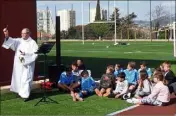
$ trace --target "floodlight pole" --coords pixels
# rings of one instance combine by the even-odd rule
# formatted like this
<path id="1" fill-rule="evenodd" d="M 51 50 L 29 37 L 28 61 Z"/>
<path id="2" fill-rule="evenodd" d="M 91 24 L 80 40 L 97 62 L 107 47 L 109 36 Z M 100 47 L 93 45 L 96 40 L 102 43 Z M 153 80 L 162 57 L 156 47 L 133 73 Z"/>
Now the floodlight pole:
<path id="1" fill-rule="evenodd" d="M 82 3 L 82 44 L 84 44 L 84 22 L 83 21 L 84 17 L 83 13 L 84 7 L 83 0 Z"/>
<path id="2" fill-rule="evenodd" d="M 174 43 L 173 41 L 174 47 L 174 57 L 176 57 L 176 36 L 175 32 L 176 26 L 176 22 L 173 22 L 173 30 L 174 34 L 173 32 L 174 40 L 173 38 Z"/>
<path id="3" fill-rule="evenodd" d="M 151 0 L 150 1 L 150 39 L 152 43 L 152 27 L 151 14 Z"/>
<path id="4" fill-rule="evenodd" d="M 55 4 L 55 19 L 57 16 L 57 6 Z M 56 23 L 55 25 L 55 36 L 56 34 Z"/>
<path id="5" fill-rule="evenodd" d="M 169 2 L 171 3 L 170 6 L 171 4 L 170 8 L 171 6 L 170 11 L 170 24 L 169 26 L 170 30 L 170 38 L 169 38 L 171 41 L 172 37 L 172 18 L 171 20 L 172 16 L 172 1 Z"/>
<path id="6" fill-rule="evenodd" d="M 114 1 L 114 18 L 115 22 L 114 20 L 115 26 L 115 36 L 114 34 L 115 43 L 114 43 L 116 46 L 117 42 L 116 37 L 117 39 L 116 30 L 116 17 L 117 19 L 116 14 L 117 16 L 116 11 L 116 6 L 115 8 L 116 4 L 115 6 L 115 0 Z"/>
<path id="7" fill-rule="evenodd" d="M 108 16 L 107 20 L 109 20 L 109 0 L 108 1 Z"/>
<path id="8" fill-rule="evenodd" d="M 90 21 L 90 1 L 89 3 L 89 23 Z"/>
<path id="9" fill-rule="evenodd" d="M 129 0 L 127 0 L 127 10 L 128 20 L 127 24 L 128 22 L 127 34 L 128 40 L 129 42 L 129 30 L 130 32 L 129 27 L 130 29 L 129 22 Z"/>

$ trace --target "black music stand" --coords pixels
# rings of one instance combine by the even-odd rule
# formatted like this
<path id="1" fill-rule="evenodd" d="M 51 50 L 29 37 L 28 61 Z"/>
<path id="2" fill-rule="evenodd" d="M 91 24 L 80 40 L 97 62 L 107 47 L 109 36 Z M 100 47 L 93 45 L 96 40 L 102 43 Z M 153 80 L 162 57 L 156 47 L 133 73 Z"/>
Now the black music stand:
<path id="1" fill-rule="evenodd" d="M 47 59 L 47 53 L 49 53 L 54 45 L 56 43 L 54 42 L 43 42 L 45 43 L 41 43 L 43 44 L 41 45 L 36 53 L 37 54 L 44 54 L 44 84 L 45 86 L 46 74 L 46 66 L 47 62 L 46 57 Z M 46 89 L 44 86 L 44 90 L 43 95 L 44 93 L 43 97 L 34 105 L 36 106 L 41 102 L 46 102 L 49 103 L 47 102 L 52 102 L 57 104 L 59 103 L 55 101 L 50 98 L 46 95 Z M 48 101 L 47 100 L 48 98 Z"/>

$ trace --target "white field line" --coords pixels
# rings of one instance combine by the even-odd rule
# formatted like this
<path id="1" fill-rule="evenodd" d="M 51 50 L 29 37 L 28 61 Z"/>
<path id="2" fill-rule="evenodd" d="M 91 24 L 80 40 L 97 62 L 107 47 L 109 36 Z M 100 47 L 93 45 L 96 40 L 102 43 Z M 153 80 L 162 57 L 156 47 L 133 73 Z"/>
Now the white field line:
<path id="1" fill-rule="evenodd" d="M 165 44 L 161 45 L 155 44 L 157 45 L 146 45 L 148 44 L 144 45 L 145 46 L 167 46 Z"/>
<path id="2" fill-rule="evenodd" d="M 136 42 L 135 41 L 145 42 L 149 42 L 152 40 L 150 39 L 135 39 L 137 40 L 133 39 L 128 39 L 130 40 L 126 39 L 117 39 L 118 42 L 125 42 L 132 41 Z M 77 42 L 81 42 L 83 40 L 81 39 L 61 39 L 61 42 L 75 42 L 73 41 Z M 110 42 L 114 42 L 113 38 L 112 40 L 103 40 L 101 41 L 97 39 L 98 40 L 85 40 L 85 43 L 87 41 L 88 42 L 92 42 L 90 41 L 95 42 L 107 42 L 105 41 Z M 164 39 L 152 39 L 153 42 L 167 42 L 169 41 Z M 55 40 L 48 40 L 51 41 L 57 41 Z M 168 40 L 170 41 L 172 42 L 174 40 Z"/>
<path id="3" fill-rule="evenodd" d="M 96 50 L 61 50 L 61 52 L 68 52 L 83 53 L 87 52 L 92 53 L 109 53 L 120 54 L 124 53 L 122 54 L 168 54 L 168 55 L 173 53 L 171 52 L 172 53 L 166 52 L 159 52 L 155 51 L 157 52 L 151 51 L 144 52 L 142 51 L 131 51 L 127 52 L 113 51 L 106 51 L 100 50 L 102 51 L 98 50 L 100 51 Z M 51 50 L 51 52 L 55 52 L 57 50 Z"/>
<path id="4" fill-rule="evenodd" d="M 135 105 L 128 107 L 119 111 L 114 112 L 106 115 L 107 116 L 118 116 L 118 114 L 124 112 L 135 108 L 139 106 L 140 105 Z"/>

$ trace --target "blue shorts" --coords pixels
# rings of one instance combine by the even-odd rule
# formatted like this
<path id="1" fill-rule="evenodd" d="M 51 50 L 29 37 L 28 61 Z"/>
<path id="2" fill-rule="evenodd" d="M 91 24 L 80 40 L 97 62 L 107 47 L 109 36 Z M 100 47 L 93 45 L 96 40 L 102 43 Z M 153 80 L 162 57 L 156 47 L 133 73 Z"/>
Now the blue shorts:
<path id="1" fill-rule="evenodd" d="M 89 96 L 93 94 L 93 91 L 83 90 L 82 89 L 79 93 L 79 95 L 81 98 Z M 83 94 L 82 91 L 86 91 L 86 94 Z"/>
<path id="2" fill-rule="evenodd" d="M 60 84 L 70 86 L 71 84 L 62 83 L 58 82 Z"/>

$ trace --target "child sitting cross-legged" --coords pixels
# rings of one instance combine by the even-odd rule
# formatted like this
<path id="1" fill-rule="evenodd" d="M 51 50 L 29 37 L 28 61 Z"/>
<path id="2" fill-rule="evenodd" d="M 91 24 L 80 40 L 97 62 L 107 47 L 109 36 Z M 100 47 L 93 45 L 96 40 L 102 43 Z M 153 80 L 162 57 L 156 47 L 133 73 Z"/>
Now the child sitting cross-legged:
<path id="1" fill-rule="evenodd" d="M 135 68 L 136 63 L 134 62 L 129 62 L 127 66 L 127 68 L 128 69 L 124 70 L 124 72 L 126 75 L 126 81 L 127 79 L 129 86 L 127 95 L 129 99 L 130 96 L 131 98 L 131 93 L 132 95 L 135 91 L 137 86 L 138 77 L 138 73 L 136 69 Z"/>
<path id="2" fill-rule="evenodd" d="M 162 73 L 158 73 L 156 74 L 155 74 L 153 79 L 156 84 L 153 89 L 150 95 L 147 96 L 141 99 L 131 98 L 133 99 L 127 99 L 127 102 L 137 104 L 145 104 L 157 106 L 163 106 L 168 104 L 170 100 L 170 93 L 168 87 L 163 83 L 164 77 Z"/>
<path id="3" fill-rule="evenodd" d="M 96 86 L 95 82 L 92 77 L 90 77 L 88 72 L 89 71 L 86 70 L 82 71 L 81 76 L 81 78 L 79 82 L 77 82 L 81 85 L 81 89 L 79 93 L 77 92 L 73 92 L 72 90 L 71 95 L 73 99 L 73 101 L 78 101 L 76 100 L 83 101 L 83 98 L 89 96 L 93 94 L 95 86 Z"/>
<path id="4" fill-rule="evenodd" d="M 66 67 L 65 71 L 61 74 L 58 82 L 58 86 L 59 90 L 61 90 L 65 92 L 69 92 L 73 91 L 74 87 L 73 86 L 75 81 L 74 80 L 74 75 L 72 74 L 72 70 L 70 66 L 66 66 Z"/>
<path id="5" fill-rule="evenodd" d="M 109 65 L 108 67 L 107 65 L 106 74 L 103 74 L 100 80 L 100 83 L 99 88 L 98 86 L 95 90 L 95 93 L 100 97 L 104 96 L 102 97 L 107 97 L 112 93 L 110 92 L 114 89 L 115 83 L 114 68 L 114 66 L 113 65 Z"/>
<path id="6" fill-rule="evenodd" d="M 138 85 L 135 95 L 136 98 L 141 98 L 146 96 L 150 94 L 152 90 L 152 84 L 148 77 L 147 71 L 144 69 L 142 70 L 140 70 L 139 75 Z"/>
<path id="7" fill-rule="evenodd" d="M 123 72 L 121 72 L 117 75 L 116 88 L 108 97 L 111 98 L 115 98 L 113 97 L 118 98 L 122 98 L 122 97 L 128 90 L 128 82 L 129 81 L 125 80 L 125 73 Z"/>

